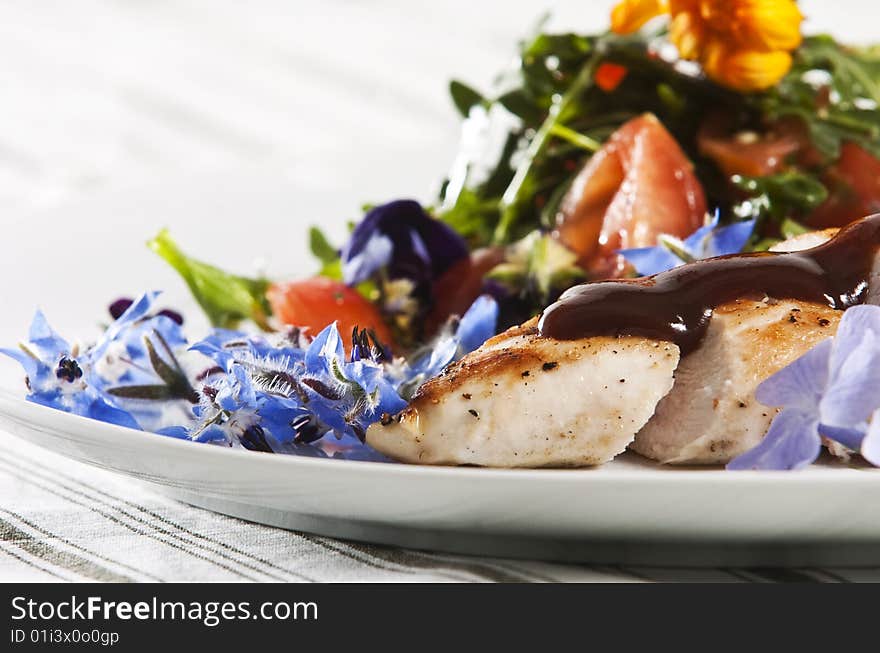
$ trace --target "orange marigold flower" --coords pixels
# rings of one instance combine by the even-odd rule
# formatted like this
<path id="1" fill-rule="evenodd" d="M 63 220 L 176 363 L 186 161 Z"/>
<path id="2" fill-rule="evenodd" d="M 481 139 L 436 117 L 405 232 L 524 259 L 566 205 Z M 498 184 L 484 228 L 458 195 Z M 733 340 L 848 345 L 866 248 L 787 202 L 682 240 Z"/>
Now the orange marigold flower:
<path id="1" fill-rule="evenodd" d="M 620 34 L 628 34 L 636 31 L 653 18 L 669 12 L 668 0 L 624 0 L 613 8 L 611 15 L 611 28 L 613 32 Z"/>
<path id="2" fill-rule="evenodd" d="M 743 49 L 774 50 L 782 50 L 791 51 L 799 46 L 802 39 L 800 28 L 803 17 L 794 0 L 703 0 L 699 2 L 681 2 L 677 4 L 697 6 L 699 15 L 712 31 L 734 41 Z M 693 8 L 682 10 L 693 12 Z"/>
<path id="3" fill-rule="evenodd" d="M 795 0 L 668 0 L 668 12 L 671 16 L 669 39 L 677 47 L 682 58 L 700 61 L 707 76 L 724 85 L 744 92 L 764 90 L 776 84 L 790 69 L 792 62 L 791 52 L 802 43 L 800 28 L 803 18 Z M 645 0 L 625 0 L 612 11 L 612 29 L 620 34 L 635 31 L 651 18 L 662 13 L 661 2 Z"/>
<path id="4" fill-rule="evenodd" d="M 702 59 L 703 68 L 710 78 L 725 86 L 746 92 L 764 90 L 776 84 L 791 68 L 792 58 L 788 51 L 780 50 L 772 50 L 766 51 L 746 49 L 734 49 L 720 41 L 714 41 L 708 44 Z"/>

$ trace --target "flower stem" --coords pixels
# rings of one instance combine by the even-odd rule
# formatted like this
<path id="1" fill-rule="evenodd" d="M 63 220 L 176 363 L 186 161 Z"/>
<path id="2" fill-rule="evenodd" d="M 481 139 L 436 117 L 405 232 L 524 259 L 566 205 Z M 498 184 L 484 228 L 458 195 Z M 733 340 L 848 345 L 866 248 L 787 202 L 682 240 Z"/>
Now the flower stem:
<path id="1" fill-rule="evenodd" d="M 604 55 L 601 48 L 597 48 L 561 99 L 551 108 L 547 117 L 535 135 L 530 144 L 522 164 L 518 167 L 510 184 L 503 195 L 501 203 L 502 209 L 501 217 L 494 234 L 494 243 L 503 244 L 509 240 L 512 228 L 519 216 L 521 206 L 525 199 L 523 190 L 527 181 L 559 127 L 564 127 L 562 123 L 572 105 L 577 101 L 584 91 L 592 85 L 595 68 Z"/>
<path id="2" fill-rule="evenodd" d="M 580 148 L 592 153 L 596 152 L 601 148 L 602 144 L 594 139 L 560 124 L 555 124 L 550 131 L 551 135 L 556 136 Z"/>

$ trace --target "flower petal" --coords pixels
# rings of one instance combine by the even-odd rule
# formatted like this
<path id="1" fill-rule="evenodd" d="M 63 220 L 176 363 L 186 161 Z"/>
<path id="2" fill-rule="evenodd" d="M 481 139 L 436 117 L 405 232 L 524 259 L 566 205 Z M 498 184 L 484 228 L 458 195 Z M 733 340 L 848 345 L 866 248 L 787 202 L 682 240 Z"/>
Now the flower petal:
<path id="1" fill-rule="evenodd" d="M 638 30 L 650 20 L 668 11 L 668 0 L 622 0 L 611 11 L 611 30 L 617 34 L 629 34 Z"/>
<path id="2" fill-rule="evenodd" d="M 802 468 L 812 463 L 819 455 L 821 448 L 821 439 L 817 431 L 818 424 L 812 415 L 795 410 L 784 410 L 775 417 L 766 436 L 756 447 L 732 460 L 727 466 L 727 470 L 786 470 Z"/>
<path id="3" fill-rule="evenodd" d="M 157 434 L 178 439 L 189 440 L 189 428 L 182 426 L 171 426 L 156 431 Z"/>
<path id="4" fill-rule="evenodd" d="M 743 92 L 753 92 L 765 90 L 773 86 L 787 74 L 792 65 L 792 57 L 789 52 L 778 50 L 769 51 L 748 49 L 732 49 L 729 43 L 717 39 L 707 44 L 702 57 L 703 68 L 709 77 L 723 86 Z"/>
<path id="5" fill-rule="evenodd" d="M 394 249 L 391 239 L 379 233 L 374 233 L 370 237 L 361 251 L 349 259 L 343 267 L 343 281 L 350 286 L 363 282 L 378 270 L 388 265 L 391 260 Z"/>
<path id="6" fill-rule="evenodd" d="M 818 429 L 820 435 L 839 443 L 853 451 L 859 450 L 866 433 L 866 428 L 863 424 L 856 427 L 841 427 L 824 424 L 819 424 Z"/>
<path id="7" fill-rule="evenodd" d="M 796 408 L 808 413 L 817 413 L 820 402 L 828 383 L 829 373 L 829 363 L 833 341 L 829 338 L 816 346 L 801 357 L 760 384 L 756 391 L 756 398 L 765 405 L 776 407 L 782 406 Z"/>
<path id="8" fill-rule="evenodd" d="M 866 330 L 862 335 L 861 342 L 854 347 L 849 348 L 845 358 L 837 353 L 841 348 L 852 344 L 852 338 L 841 339 L 836 336 L 831 357 L 831 377 L 819 408 L 822 421 L 830 425 L 839 426 L 852 426 L 866 421 L 871 414 L 880 407 L 880 335 Z"/>
<path id="9" fill-rule="evenodd" d="M 305 362 L 306 370 L 312 374 L 319 374 L 327 372 L 330 359 L 340 361 L 344 360 L 344 345 L 335 322 L 326 327 L 316 336 L 305 353 Z"/>
<path id="10" fill-rule="evenodd" d="M 35 314 L 29 332 L 28 340 L 40 349 L 41 353 L 49 357 L 55 357 L 66 354 L 70 351 L 70 347 L 67 341 L 62 338 L 52 329 L 42 311 L 38 310 Z"/>
<path id="11" fill-rule="evenodd" d="M 720 218 L 720 212 L 717 210 L 708 217 L 708 221 L 701 227 L 696 230 L 682 242 L 688 252 L 694 254 L 695 258 L 700 258 L 702 257 L 695 255 L 705 249 L 708 238 L 712 232 L 718 225 Z"/>
<path id="12" fill-rule="evenodd" d="M 880 467 L 880 409 L 874 413 L 866 436 L 862 441 L 860 452 L 863 457 L 874 466 Z"/>
<path id="13" fill-rule="evenodd" d="M 753 219 L 734 223 L 714 229 L 705 243 L 700 258 L 705 258 L 740 253 L 751 238 L 757 220 Z"/>
<path id="14" fill-rule="evenodd" d="M 691 3 L 671 0 L 670 5 L 673 16 L 669 29 L 669 39 L 677 48 L 682 59 L 693 60 L 698 59 L 706 41 L 706 27 L 698 15 L 698 9 Z"/>
<path id="15" fill-rule="evenodd" d="M 736 4 L 738 9 L 733 27 L 740 42 L 763 50 L 793 50 L 801 44 L 802 40 L 800 27 L 804 17 L 794 0 L 739 0 Z"/>
<path id="16" fill-rule="evenodd" d="M 103 399 L 99 397 L 93 400 L 89 406 L 85 416 L 94 419 L 138 430 L 142 430 L 140 426 L 132 415 L 128 412 L 110 405 Z"/>
<path id="17" fill-rule="evenodd" d="M 475 350 L 487 340 L 495 335 L 499 309 L 496 301 L 490 295 L 482 295 L 476 299 L 460 321 L 456 334 L 458 341 L 457 357 L 461 357 Z"/>
<path id="18" fill-rule="evenodd" d="M 654 247 L 623 249 L 618 252 L 631 264 L 632 264 L 640 275 L 648 276 L 669 270 L 682 265 L 684 262 L 678 257 L 665 247 L 659 245 Z"/>
<path id="19" fill-rule="evenodd" d="M 45 365 L 22 350 L 18 349 L 14 349 L 0 348 L 0 353 L 9 357 L 19 362 L 24 369 L 27 376 L 32 377 L 36 376 L 41 366 L 45 368 Z"/>
<path id="20" fill-rule="evenodd" d="M 398 200 L 375 207 L 369 211 L 355 228 L 341 253 L 343 276 L 347 284 L 358 283 L 365 280 L 381 267 L 385 269 L 389 278 L 408 278 L 419 285 L 435 280 L 455 262 L 469 254 L 465 241 L 445 223 L 430 217 L 418 202 L 411 200 Z M 391 256 L 387 256 L 387 243 L 378 245 L 375 239 L 377 235 L 385 238 L 392 246 Z M 373 248 L 373 254 L 363 254 L 369 247 Z"/>
<path id="21" fill-rule="evenodd" d="M 835 335 L 835 345 L 832 353 L 830 368 L 832 381 L 840 375 L 840 369 L 855 348 L 862 344 L 864 333 L 870 332 L 880 336 L 880 306 L 866 304 L 852 307 L 845 311 Z"/>

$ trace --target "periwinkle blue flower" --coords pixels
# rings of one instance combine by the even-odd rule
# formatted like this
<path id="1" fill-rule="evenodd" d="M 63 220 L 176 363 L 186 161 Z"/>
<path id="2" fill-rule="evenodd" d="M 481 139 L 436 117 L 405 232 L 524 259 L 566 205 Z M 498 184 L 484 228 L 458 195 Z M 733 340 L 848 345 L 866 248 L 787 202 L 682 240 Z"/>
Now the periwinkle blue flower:
<path id="1" fill-rule="evenodd" d="M 418 202 L 411 200 L 396 200 L 371 209 L 357 225 L 341 253 L 343 277 L 346 284 L 355 285 L 373 277 L 382 268 L 389 279 L 410 279 L 416 286 L 421 286 L 436 279 L 454 263 L 468 255 L 468 249 L 464 240 L 454 231 L 442 222 L 431 217 Z"/>
<path id="2" fill-rule="evenodd" d="M 737 222 L 724 226 L 718 226 L 720 215 L 716 212 L 709 222 L 682 241 L 666 236 L 661 236 L 659 244 L 653 247 L 628 249 L 618 251 L 636 270 L 641 276 L 648 276 L 669 270 L 691 261 L 738 253 L 745 247 L 751 237 L 756 223 L 755 219 Z"/>
<path id="3" fill-rule="evenodd" d="M 731 461 L 727 467 L 734 470 L 765 469 L 777 470 L 799 469 L 812 463 L 820 453 L 823 436 L 853 451 L 860 452 L 871 464 L 880 465 L 880 345 L 880 306 L 862 305 L 850 308 L 844 313 L 835 336 L 822 342 L 804 355 L 763 382 L 757 389 L 756 396 L 762 404 L 781 408 L 764 439 L 754 448 Z"/>

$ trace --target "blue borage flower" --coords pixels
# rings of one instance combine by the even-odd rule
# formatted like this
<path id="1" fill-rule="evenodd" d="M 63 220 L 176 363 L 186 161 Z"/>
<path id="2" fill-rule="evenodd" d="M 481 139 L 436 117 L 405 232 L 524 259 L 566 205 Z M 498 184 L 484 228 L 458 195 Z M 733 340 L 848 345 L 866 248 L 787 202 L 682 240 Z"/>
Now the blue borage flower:
<path id="1" fill-rule="evenodd" d="M 468 249 L 464 240 L 448 226 L 428 215 L 419 203 L 412 200 L 397 200 L 375 207 L 368 212 L 355 228 L 341 253 L 343 279 L 347 285 L 356 285 L 371 278 L 382 269 L 389 279 L 408 279 L 417 287 L 435 280 L 455 262 L 468 256 Z"/>
<path id="2" fill-rule="evenodd" d="M 229 444 L 254 450 L 322 455 L 369 460 L 385 460 L 382 456 L 363 444 L 366 429 L 383 415 L 397 413 L 406 406 L 405 398 L 427 379 L 437 374 L 448 364 L 473 350 L 494 334 L 497 317 L 497 305 L 490 297 L 481 297 L 462 318 L 447 325 L 435 341 L 418 356 L 413 364 L 402 361 L 388 361 L 388 353 L 364 332 L 354 331 L 351 357 L 346 359 L 342 338 L 335 324 L 327 326 L 310 344 L 289 336 L 274 344 L 266 337 L 227 331 L 216 332 L 191 348 L 213 359 L 224 371 L 225 375 L 212 377 L 201 389 L 202 400 L 196 411 L 198 420 L 189 432 L 194 440 Z"/>
<path id="3" fill-rule="evenodd" d="M 819 455 L 823 438 L 838 443 L 850 451 L 859 452 L 872 464 L 880 466 L 880 306 L 862 305 L 848 309 L 844 314 L 834 338 L 825 340 L 794 362 L 766 380 L 757 388 L 756 397 L 762 404 L 782 408 L 761 443 L 728 463 L 728 470 L 765 469 L 783 470 L 803 468 L 813 462 Z"/>
<path id="4" fill-rule="evenodd" d="M 709 222 L 683 241 L 667 235 L 662 235 L 658 238 L 659 243 L 656 247 L 626 249 L 618 251 L 628 262 L 632 264 L 640 275 L 648 276 L 669 270 L 692 261 L 741 252 L 751 237 L 756 223 L 754 219 L 737 222 L 724 226 L 719 226 L 719 215 L 717 211 Z"/>
<path id="5" fill-rule="evenodd" d="M 190 347 L 177 320 L 166 312 L 156 313 L 153 308 L 158 294 L 152 291 L 128 303 L 95 344 L 82 350 L 72 347 L 51 328 L 41 312 L 36 313 L 27 342 L 18 349 L 0 349 L 23 366 L 27 374 L 30 401 L 94 419 L 171 436 L 261 451 L 367 460 L 388 460 L 363 443 L 366 428 L 386 413 L 393 414 L 405 408 L 404 387 L 412 391 L 451 362 L 467 354 L 496 332 L 497 306 L 490 297 L 481 297 L 461 319 L 452 320 L 415 364 L 390 360 L 390 354 L 369 331 L 354 330 L 351 356 L 346 358 L 342 339 L 335 324 L 328 326 L 311 341 L 295 328 L 279 334 L 255 334 L 219 329 Z"/>
<path id="6" fill-rule="evenodd" d="M 499 306 L 495 299 L 488 295 L 482 295 L 474 302 L 466 313 L 459 319 L 454 318 L 441 330 L 430 345 L 416 352 L 406 361 L 390 372 L 398 391 L 406 400 L 410 400 L 417 389 L 427 380 L 437 375 L 449 364 L 460 359 L 477 348 L 496 333 L 499 310 Z"/>
<path id="7" fill-rule="evenodd" d="M 21 344 L 19 350 L 0 348 L 0 352 L 18 361 L 25 370 L 28 389 L 27 399 L 35 403 L 79 415 L 136 429 L 141 428 L 132 415 L 109 402 L 101 392 L 91 384 L 83 367 L 85 363 L 79 359 L 75 350 L 51 328 L 42 312 L 38 311 L 33 319 L 27 344 Z"/>
<path id="8" fill-rule="evenodd" d="M 38 311 L 33 320 L 27 341 L 17 349 L 0 349 L 2 353 L 15 359 L 23 366 L 27 375 L 30 401 L 72 413 L 133 428 L 159 432 L 189 418 L 195 395 L 188 374 L 204 368 L 204 361 L 180 361 L 186 350 L 186 341 L 178 324 L 166 315 L 150 315 L 158 293 L 152 292 L 138 297 L 107 329 L 99 341 L 87 349 L 73 347 L 50 327 L 43 313 Z M 161 407 L 152 399 L 161 397 L 164 401 Z"/>

